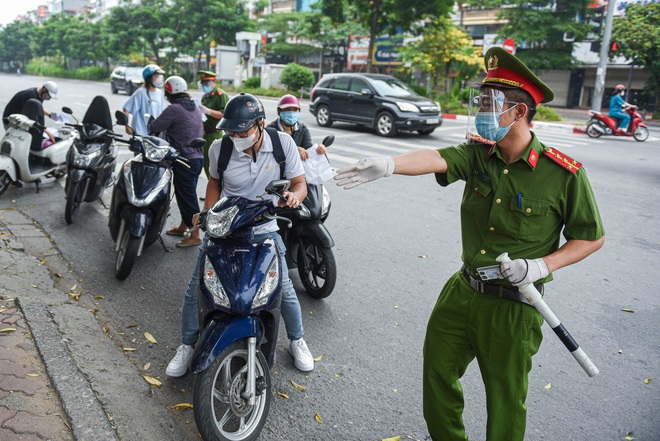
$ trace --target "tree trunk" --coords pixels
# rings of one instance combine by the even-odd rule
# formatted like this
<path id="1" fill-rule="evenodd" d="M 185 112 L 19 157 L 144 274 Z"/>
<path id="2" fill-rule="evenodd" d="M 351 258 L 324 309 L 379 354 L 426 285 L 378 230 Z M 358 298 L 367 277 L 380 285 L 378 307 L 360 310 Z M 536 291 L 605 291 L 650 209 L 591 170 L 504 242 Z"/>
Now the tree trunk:
<path id="1" fill-rule="evenodd" d="M 370 35 L 368 56 L 367 63 L 367 73 L 370 73 L 372 68 L 373 53 L 375 44 L 375 40 L 377 32 L 377 28 L 378 20 L 380 16 L 381 0 L 375 0 L 373 4 L 374 9 L 373 12 L 370 29 Z"/>

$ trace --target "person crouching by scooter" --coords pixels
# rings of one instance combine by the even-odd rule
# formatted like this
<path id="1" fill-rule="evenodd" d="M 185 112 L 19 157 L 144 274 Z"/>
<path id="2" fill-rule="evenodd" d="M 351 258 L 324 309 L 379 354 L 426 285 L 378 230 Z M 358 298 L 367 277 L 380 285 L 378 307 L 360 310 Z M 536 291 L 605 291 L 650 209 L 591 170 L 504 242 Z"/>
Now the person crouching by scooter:
<path id="1" fill-rule="evenodd" d="M 5 107 L 3 115 L 3 123 L 5 130 L 7 129 L 9 116 L 13 114 L 19 114 L 21 113 L 26 102 L 30 99 L 36 99 L 42 103 L 52 98 L 57 100 L 58 85 L 52 81 L 46 81 L 41 88 L 32 88 L 21 91 L 14 95 Z M 45 109 L 43 109 L 44 114 L 57 122 L 59 115 L 55 112 L 50 112 Z"/>
<path id="2" fill-rule="evenodd" d="M 223 139 L 213 142 L 209 152 L 209 170 L 211 175 L 207 185 L 204 210 L 211 209 L 221 197 L 239 196 L 256 201 L 271 181 L 280 179 L 280 167 L 273 153 L 273 141 L 269 132 L 273 129 L 265 128 L 265 113 L 262 103 L 253 95 L 241 93 L 228 101 L 223 117 L 217 127 L 225 132 Z M 294 360 L 295 367 L 302 371 L 311 371 L 314 367 L 314 360 L 303 338 L 303 325 L 300 305 L 288 273 L 285 256 L 286 248 L 277 231 L 277 221 L 271 221 L 254 229 L 255 241 L 271 237 L 277 245 L 282 264 L 282 290 L 281 313 L 290 342 L 288 350 Z M 199 326 L 198 313 L 199 269 L 202 252 L 208 239 L 206 234 L 199 250 L 192 277 L 185 292 L 182 313 L 182 338 L 176 354 L 167 366 L 166 374 L 171 377 L 181 377 L 187 372 L 193 353 L 193 346 L 198 338 Z M 284 177 L 291 182 L 290 190 L 282 193 L 287 202 L 279 201 L 278 206 L 296 208 L 307 194 L 302 164 L 291 137 L 272 130 L 273 136 L 278 136 L 285 155 Z M 231 141 L 231 155 L 226 168 L 221 172 L 218 166 L 222 144 L 225 139 Z M 194 223 L 199 219 L 195 214 Z"/>
<path id="3" fill-rule="evenodd" d="M 164 87 L 165 98 L 171 103 L 158 118 L 149 123 L 149 133 L 167 132 L 167 141 L 180 152 L 180 156 L 187 160 L 189 167 L 183 165 L 178 162 L 174 162 L 174 186 L 177 203 L 181 216 L 180 226 L 169 229 L 166 234 L 174 236 L 183 237 L 186 230 L 193 229 L 193 215 L 199 212 L 199 206 L 197 200 L 197 183 L 204 165 L 204 158 L 202 149 L 195 149 L 190 146 L 193 140 L 203 136 L 202 114 L 188 93 L 187 81 L 178 76 L 171 76 L 165 80 Z M 189 247 L 201 244 L 199 230 L 194 230 L 189 236 L 176 243 L 176 247 Z"/>
<path id="4" fill-rule="evenodd" d="M 304 123 L 300 122 L 300 113 L 301 107 L 297 98 L 292 95 L 288 94 L 281 97 L 278 103 L 277 108 L 278 118 L 270 123 L 269 126 L 286 133 L 290 135 L 294 140 L 301 158 L 304 162 L 308 157 L 307 149 L 314 146 L 309 130 Z M 316 152 L 321 155 L 326 153 L 326 147 L 322 144 L 317 144 Z"/>

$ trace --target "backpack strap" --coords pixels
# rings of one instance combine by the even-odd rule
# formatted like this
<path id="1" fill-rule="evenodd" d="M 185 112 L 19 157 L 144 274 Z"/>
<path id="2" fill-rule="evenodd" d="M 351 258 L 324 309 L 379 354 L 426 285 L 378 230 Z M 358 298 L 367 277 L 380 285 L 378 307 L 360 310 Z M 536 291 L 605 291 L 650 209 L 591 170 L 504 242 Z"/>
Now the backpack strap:
<path id="1" fill-rule="evenodd" d="M 232 142 L 228 135 L 224 135 L 222 138 L 217 169 L 219 177 L 220 194 L 222 192 L 223 180 L 223 175 L 229 163 L 233 149 Z M 264 128 L 270 136 L 273 147 L 273 154 L 280 167 L 280 179 L 284 179 L 285 175 L 286 159 L 279 135 L 276 129 L 268 127 Z"/>

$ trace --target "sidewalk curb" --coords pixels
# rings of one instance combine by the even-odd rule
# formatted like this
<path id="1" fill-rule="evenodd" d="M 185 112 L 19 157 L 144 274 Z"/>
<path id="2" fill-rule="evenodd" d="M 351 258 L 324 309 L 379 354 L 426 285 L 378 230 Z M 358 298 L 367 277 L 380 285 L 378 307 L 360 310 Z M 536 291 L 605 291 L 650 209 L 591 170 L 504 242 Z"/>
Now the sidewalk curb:
<path id="1" fill-rule="evenodd" d="M 76 440 L 113 441 L 118 439 L 102 407 L 87 381 L 77 367 L 46 305 L 37 299 L 22 296 L 16 298 L 24 314 L 25 320 L 32 333 L 35 343 L 44 362 L 46 370 L 59 397 L 63 408 L 70 420 L 73 433 Z"/>

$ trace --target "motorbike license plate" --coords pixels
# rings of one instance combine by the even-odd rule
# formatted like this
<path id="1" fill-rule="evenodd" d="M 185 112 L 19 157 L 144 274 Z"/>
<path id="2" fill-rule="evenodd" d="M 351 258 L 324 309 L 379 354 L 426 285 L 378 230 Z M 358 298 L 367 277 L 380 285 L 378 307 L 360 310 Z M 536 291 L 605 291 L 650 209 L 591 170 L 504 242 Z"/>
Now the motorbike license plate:
<path id="1" fill-rule="evenodd" d="M 426 124 L 437 124 L 441 121 L 440 120 L 439 118 L 435 118 L 431 119 L 427 119 L 426 121 Z"/>

